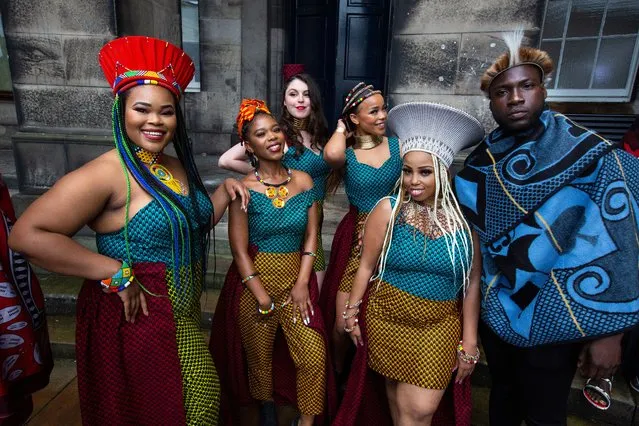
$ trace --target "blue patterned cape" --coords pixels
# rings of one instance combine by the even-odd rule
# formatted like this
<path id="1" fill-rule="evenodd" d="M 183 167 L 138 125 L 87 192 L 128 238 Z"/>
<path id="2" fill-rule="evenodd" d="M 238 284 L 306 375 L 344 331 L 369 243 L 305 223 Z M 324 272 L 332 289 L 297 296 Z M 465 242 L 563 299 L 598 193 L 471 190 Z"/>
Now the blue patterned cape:
<path id="1" fill-rule="evenodd" d="M 500 128 L 494 131 L 468 157 L 465 167 L 455 178 L 455 187 L 462 210 L 480 236 L 483 260 L 482 287 L 482 319 L 506 342 L 522 347 L 581 340 L 623 331 L 639 323 L 639 161 L 596 134 L 578 125 L 562 115 L 546 109 L 536 127 L 524 134 L 507 135 Z"/>

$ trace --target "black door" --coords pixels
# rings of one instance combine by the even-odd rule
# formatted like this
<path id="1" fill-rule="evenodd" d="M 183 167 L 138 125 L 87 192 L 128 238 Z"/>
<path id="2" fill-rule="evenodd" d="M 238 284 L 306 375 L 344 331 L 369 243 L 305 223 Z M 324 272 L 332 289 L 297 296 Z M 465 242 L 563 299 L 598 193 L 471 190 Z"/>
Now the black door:
<path id="1" fill-rule="evenodd" d="M 389 0 L 296 0 L 294 9 L 291 13 L 293 26 L 289 30 L 291 43 L 288 58 L 290 62 L 305 64 L 307 72 L 316 79 L 322 90 L 324 110 L 332 131 L 343 106 L 343 100 L 350 89 L 361 80 L 378 88 L 384 90 L 389 13 Z"/>
<path id="2" fill-rule="evenodd" d="M 336 62 L 334 78 L 335 92 L 334 104 L 335 118 L 341 113 L 344 99 L 349 90 L 360 81 L 372 84 L 378 89 L 384 90 L 388 31 L 389 0 L 339 0 Z"/>
<path id="3" fill-rule="evenodd" d="M 296 0 L 290 14 L 292 18 L 292 25 L 289 29 L 289 34 L 291 34 L 287 62 L 304 64 L 306 72 L 314 78 L 320 87 L 325 113 L 329 121 L 332 114 L 331 110 L 334 102 L 334 84 L 336 21 L 336 0 Z"/>

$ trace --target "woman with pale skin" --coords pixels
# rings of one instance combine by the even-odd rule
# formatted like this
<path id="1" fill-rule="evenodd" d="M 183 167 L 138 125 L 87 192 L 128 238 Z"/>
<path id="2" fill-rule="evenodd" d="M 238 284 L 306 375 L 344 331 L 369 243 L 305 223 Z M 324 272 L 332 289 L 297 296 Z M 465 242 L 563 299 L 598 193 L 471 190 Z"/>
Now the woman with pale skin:
<path id="1" fill-rule="evenodd" d="M 283 110 L 279 122 L 286 139 L 282 161 L 285 166 L 308 173 L 313 178 L 315 196 L 320 217 L 320 225 L 317 236 L 318 249 L 313 268 L 316 274 L 319 288 L 321 289 L 326 269 L 326 262 L 321 237 L 321 229 L 323 217 L 323 204 L 326 192 L 326 182 L 331 169 L 326 162 L 323 155 L 323 148 L 328 138 L 328 130 L 322 108 L 320 91 L 314 80 L 307 74 L 301 73 L 289 77 L 285 82 L 282 102 Z M 238 143 L 221 156 L 218 163 L 219 167 L 240 173 L 246 174 L 253 170 L 246 152 L 246 145 Z"/>
<path id="2" fill-rule="evenodd" d="M 124 37 L 110 42 L 100 51 L 100 63 L 115 95 L 112 119 L 115 148 L 63 177 L 27 209 L 16 223 L 9 243 L 37 265 L 55 273 L 87 278 L 78 297 L 76 343 L 80 404 L 84 424 L 217 424 L 219 384 L 212 360 L 200 331 L 200 304 L 208 247 L 208 232 L 217 223 L 233 199 L 246 208 L 250 197 L 245 187 L 235 179 L 228 179 L 209 196 L 196 169 L 178 100 L 194 72 L 192 61 L 182 50 L 164 41 L 146 37 Z M 97 253 L 76 242 L 72 237 L 86 224 L 96 233 Z M 163 152 L 172 142 L 178 157 Z"/>
<path id="3" fill-rule="evenodd" d="M 284 131 L 261 100 L 245 99 L 241 103 L 237 126 L 239 134 L 256 169 L 242 180 L 251 193 L 251 200 L 246 211 L 239 202 L 232 202 L 229 211 L 229 233 L 234 262 L 229 270 L 213 322 L 212 347 L 216 364 L 221 368 L 232 364 L 227 361 L 245 357 L 248 368 L 248 386 L 251 397 L 260 403 L 260 425 L 277 425 L 274 397 L 273 371 L 278 371 L 273 365 L 282 361 L 275 349 L 277 330 L 281 329 L 295 367 L 294 380 L 284 380 L 278 375 L 279 383 L 296 385 L 296 389 L 288 389 L 282 394 L 295 395 L 300 416 L 293 424 L 312 425 L 315 417 L 323 412 L 326 398 L 326 343 L 320 314 L 316 310 L 318 293 L 313 271 L 313 262 L 316 257 L 319 216 L 314 193 L 313 180 L 307 173 L 289 168 L 283 164 L 285 138 Z M 241 400 L 244 392 L 233 385 L 244 372 L 240 371 L 223 371 L 222 376 L 223 392 L 227 383 L 232 403 L 240 406 L 250 402 Z M 236 351 L 238 338 L 234 330 L 239 330 L 242 352 Z M 222 346 L 213 342 L 225 342 L 227 349 L 223 350 Z M 227 411 L 235 413 L 242 410 L 238 407 Z"/>
<path id="4" fill-rule="evenodd" d="M 331 251 L 330 268 L 325 281 L 321 304 L 328 330 L 332 330 L 333 360 L 336 373 L 340 375 L 347 370 L 344 365 L 346 355 L 350 344 L 344 329 L 345 323 L 341 315 L 350 291 L 355 273 L 359 264 L 359 248 L 358 235 L 368 214 L 379 199 L 391 193 L 402 170 L 398 139 L 385 137 L 387 112 L 384 98 L 381 92 L 360 82 L 349 93 L 335 131 L 329 140 L 324 150 L 324 157 L 330 166 L 343 176 L 345 190 L 351 208 L 338 227 L 333 242 Z M 330 178 L 328 192 L 334 191 L 339 183 L 339 179 Z"/>
<path id="5" fill-rule="evenodd" d="M 471 231 L 462 215 L 451 189 L 449 167 L 456 152 L 479 141 L 484 131 L 473 117 L 449 107 L 425 103 L 400 104 L 389 112 L 389 127 L 400 139 L 403 163 L 398 195 L 382 198 L 368 217 L 363 235 L 362 254 L 347 303 L 340 314 L 346 323 L 345 329 L 354 344 L 366 351 L 368 367 L 383 376 L 393 424 L 404 426 L 430 425 L 451 378 L 451 371 L 456 371 L 454 382 L 461 385 L 472 372 L 479 357 L 477 330 L 480 302 L 481 257 L 472 255 L 479 252 L 478 239 Z M 357 408 L 345 402 L 342 409 L 350 413 L 357 412 Z M 338 413 L 338 425 L 345 425 Z M 464 420 L 456 419 L 456 425 L 464 424 Z M 463 306 L 461 313 L 458 306 L 461 298 Z"/>

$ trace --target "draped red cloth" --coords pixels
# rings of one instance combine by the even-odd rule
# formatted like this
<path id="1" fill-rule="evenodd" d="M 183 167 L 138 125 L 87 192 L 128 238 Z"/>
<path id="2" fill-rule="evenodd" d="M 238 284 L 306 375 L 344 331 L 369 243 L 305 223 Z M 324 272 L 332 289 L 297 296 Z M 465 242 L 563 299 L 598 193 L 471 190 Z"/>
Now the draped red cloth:
<path id="1" fill-rule="evenodd" d="M 164 297 L 146 296 L 149 317 L 140 313 L 133 324 L 125 321 L 122 301 L 117 294 L 104 294 L 98 282 L 86 280 L 77 299 L 76 354 L 80 403 L 83 424 L 88 425 L 186 425 L 186 418 L 183 400 L 182 377 L 176 338 L 176 331 L 171 302 L 168 297 L 165 279 L 166 266 L 162 263 L 139 262 L 133 265 L 136 277 L 149 291 Z"/>
<path id="2" fill-rule="evenodd" d="M 374 425 L 379 426 L 392 425 L 385 388 L 385 378 L 368 368 L 367 360 L 368 346 L 367 348 L 366 313 L 370 291 L 367 291 L 360 307 L 359 322 L 364 344 L 357 349 L 351 365 L 344 395 L 332 426 Z M 320 298 L 320 306 L 325 316 L 325 323 L 329 331 L 333 329 L 335 322 L 337 292 L 349 258 L 354 233 L 356 229 L 358 210 L 352 205 L 338 226 L 333 240 L 328 268 Z M 433 425 L 442 426 L 447 425 L 466 426 L 471 424 L 472 400 L 470 380 L 466 379 L 462 385 L 451 384 L 445 394 L 433 419 Z"/>
<path id="3" fill-rule="evenodd" d="M 238 319 L 240 298 L 244 288 L 235 261 L 229 268 L 214 314 L 209 345 L 219 376 L 221 389 L 220 425 L 238 425 L 241 408 L 256 402 L 250 395 L 248 381 L 248 367 L 241 339 Z M 274 398 L 276 403 L 297 406 L 296 377 L 295 367 L 289 353 L 283 333 L 279 329 L 275 341 L 273 356 Z M 337 408 L 337 400 L 334 381 L 329 353 L 328 349 L 326 364 L 327 372 L 327 397 L 324 414 L 316 417 L 315 423 L 319 425 L 324 424 L 326 415 L 331 419 Z M 323 336 L 327 349 L 329 345 L 325 326 L 317 302 L 319 297 L 316 276 L 312 272 L 309 284 L 309 294 L 315 310 L 309 326 Z M 248 252 L 253 259 L 257 251 L 257 247 L 251 245 Z"/>
<path id="4" fill-rule="evenodd" d="M 33 408 L 31 394 L 47 386 L 53 363 L 44 308 L 44 297 L 38 280 L 24 257 L 8 247 L 7 240 L 16 217 L 7 187 L 0 177 L 0 362 L 2 366 L 0 378 L 0 425 L 5 426 L 24 424 L 31 414 Z"/>
<path id="5" fill-rule="evenodd" d="M 639 117 L 635 119 L 635 120 L 631 127 L 624 135 L 622 142 L 623 149 L 636 157 L 639 157 Z"/>

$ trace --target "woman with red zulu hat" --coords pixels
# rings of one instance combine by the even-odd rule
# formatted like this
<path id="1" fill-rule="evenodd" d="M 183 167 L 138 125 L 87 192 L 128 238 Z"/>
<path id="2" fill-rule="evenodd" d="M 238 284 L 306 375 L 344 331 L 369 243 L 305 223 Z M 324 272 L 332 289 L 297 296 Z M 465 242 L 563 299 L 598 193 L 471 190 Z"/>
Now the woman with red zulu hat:
<path id="1" fill-rule="evenodd" d="M 112 116 L 115 148 L 65 176 L 27 210 L 16 224 L 9 244 L 24 253 L 33 263 L 55 272 L 87 278 L 78 297 L 76 338 L 79 392 L 83 423 L 93 425 L 217 424 L 219 393 L 218 377 L 200 330 L 200 297 L 205 274 L 210 229 L 220 218 L 231 200 L 239 196 L 244 207 L 248 201 L 248 191 L 236 180 L 228 180 L 209 197 L 197 171 L 178 101 L 194 73 L 193 62 L 183 51 L 167 42 L 147 37 L 125 37 L 108 42 L 99 53 L 100 64 L 115 95 Z M 86 224 L 96 232 L 97 254 L 73 241 L 71 237 Z M 178 158 L 164 154 L 164 149 L 172 141 Z"/>

